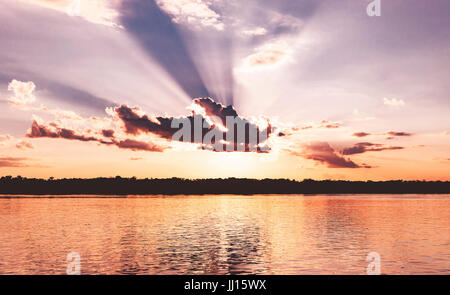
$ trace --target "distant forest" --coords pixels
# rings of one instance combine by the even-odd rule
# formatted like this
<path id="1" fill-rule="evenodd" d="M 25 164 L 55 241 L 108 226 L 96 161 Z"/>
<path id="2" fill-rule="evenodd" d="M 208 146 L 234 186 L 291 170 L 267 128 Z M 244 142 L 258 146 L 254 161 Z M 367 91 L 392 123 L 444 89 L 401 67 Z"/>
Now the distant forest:
<path id="1" fill-rule="evenodd" d="M 327 180 L 319 181 L 308 179 L 301 181 L 297 181 L 285 179 L 240 179 L 236 178 L 220 179 L 201 179 L 193 180 L 177 178 L 163 179 L 142 179 L 117 177 L 113 178 L 77 179 L 39 179 L 5 176 L 0 179 L 0 194 L 25 195 L 77 195 L 82 194 L 105 195 L 200 195 L 209 194 L 213 195 L 226 194 L 239 194 L 243 195 L 262 194 L 409 194 L 413 193 L 422 194 L 450 194 L 450 181 L 404 181 L 400 180 L 392 181 L 341 181 Z"/>

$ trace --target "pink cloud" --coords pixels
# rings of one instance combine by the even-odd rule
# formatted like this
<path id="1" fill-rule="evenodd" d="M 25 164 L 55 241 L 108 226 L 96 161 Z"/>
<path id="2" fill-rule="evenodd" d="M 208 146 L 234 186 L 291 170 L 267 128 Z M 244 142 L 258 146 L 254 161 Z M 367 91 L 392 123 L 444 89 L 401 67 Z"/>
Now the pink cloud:
<path id="1" fill-rule="evenodd" d="M 152 143 L 140 141 L 133 139 L 125 139 L 123 140 L 113 137 L 113 133 L 106 132 L 108 136 L 103 136 L 105 137 L 91 135 L 92 132 L 86 131 L 77 131 L 66 128 L 59 127 L 57 123 L 51 122 L 46 124 L 39 124 L 38 122 L 34 121 L 29 131 L 26 136 L 30 138 L 49 138 L 73 140 L 88 142 L 96 142 L 103 145 L 114 145 L 121 149 L 129 149 L 135 151 L 163 152 L 168 147 L 162 147 Z"/>
<path id="2" fill-rule="evenodd" d="M 24 141 L 22 141 L 18 143 L 17 142 L 16 147 L 18 149 L 22 149 L 20 150 L 29 149 L 34 149 L 34 145 L 32 143 Z"/>
<path id="3" fill-rule="evenodd" d="M 404 132 L 397 132 L 391 131 L 387 133 L 387 135 L 397 137 L 408 137 L 413 135 L 412 133 Z"/>
<path id="4" fill-rule="evenodd" d="M 5 168 L 5 167 L 9 168 L 24 167 L 29 167 L 29 165 L 25 162 L 30 159 L 26 158 L 16 157 L 0 157 L 0 168 Z"/>
<path id="5" fill-rule="evenodd" d="M 385 146 L 381 144 L 377 144 L 366 142 L 361 142 L 363 143 L 358 143 L 351 147 L 343 149 L 342 154 L 345 155 L 350 155 L 359 154 L 367 152 L 379 152 L 389 150 L 400 150 L 404 149 L 404 147 L 394 146 Z"/>
<path id="6" fill-rule="evenodd" d="M 353 136 L 358 137 L 364 137 L 372 135 L 370 133 L 362 132 L 356 132 L 358 133 L 354 133 Z"/>
<path id="7" fill-rule="evenodd" d="M 341 156 L 326 142 L 315 142 L 308 144 L 303 147 L 303 152 L 299 153 L 297 152 L 293 152 L 294 155 L 301 156 L 307 159 L 313 160 L 321 163 L 326 165 L 330 168 L 371 168 L 370 166 L 363 164 L 364 165 L 359 165 L 352 161 Z"/>

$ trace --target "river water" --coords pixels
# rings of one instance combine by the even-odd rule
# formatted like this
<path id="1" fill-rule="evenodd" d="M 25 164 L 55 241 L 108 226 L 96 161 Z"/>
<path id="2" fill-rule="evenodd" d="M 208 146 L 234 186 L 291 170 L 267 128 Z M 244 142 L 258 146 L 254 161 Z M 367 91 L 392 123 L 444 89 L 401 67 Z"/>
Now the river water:
<path id="1" fill-rule="evenodd" d="M 0 197 L 0 274 L 65 274 L 68 264 L 67 255 L 72 252 L 79 253 L 81 274 L 366 274 L 370 261 L 366 260 L 369 253 L 376 252 L 380 258 L 379 266 L 382 274 L 450 274 L 450 195 L 379 195 L 271 196 L 180 196 L 98 197 L 94 196 L 48 197 Z"/>

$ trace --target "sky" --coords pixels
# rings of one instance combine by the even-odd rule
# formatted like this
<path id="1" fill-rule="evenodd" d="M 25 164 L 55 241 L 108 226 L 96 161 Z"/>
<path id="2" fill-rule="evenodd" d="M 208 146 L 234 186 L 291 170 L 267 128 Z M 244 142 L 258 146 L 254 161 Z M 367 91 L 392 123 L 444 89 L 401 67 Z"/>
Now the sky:
<path id="1" fill-rule="evenodd" d="M 450 51 L 450 3 L 446 0 L 381 0 L 381 15 L 369 17 L 366 11 L 369 0 L 246 0 L 0 0 L 0 165 L 0 175 L 49 178 L 134 176 L 140 178 L 221 178 L 225 177 L 358 180 L 450 180 Z M 259 134 L 257 143 L 251 145 L 248 138 L 226 137 L 232 133 L 226 122 L 227 116 L 244 123 Z M 179 121 L 190 123 L 200 122 L 200 135 L 190 134 L 175 139 L 178 130 L 172 125 Z"/>

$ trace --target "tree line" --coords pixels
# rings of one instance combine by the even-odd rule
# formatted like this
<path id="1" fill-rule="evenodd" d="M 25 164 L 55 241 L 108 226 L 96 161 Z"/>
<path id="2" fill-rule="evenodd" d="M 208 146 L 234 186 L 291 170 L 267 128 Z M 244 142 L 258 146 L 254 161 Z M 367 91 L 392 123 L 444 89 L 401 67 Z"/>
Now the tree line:
<path id="1" fill-rule="evenodd" d="M 307 179 L 300 181 L 285 179 L 254 179 L 238 178 L 216 179 L 185 179 L 181 178 L 153 179 L 122 178 L 118 176 L 113 178 L 99 178 L 83 179 L 79 178 L 65 179 L 41 179 L 5 176 L 0 178 L 0 193 L 16 195 L 20 194 L 35 195 L 75 195 L 82 194 L 105 195 L 198 195 L 209 194 L 213 195 L 224 194 L 240 194 L 244 195 L 259 194 L 450 194 L 450 181 L 405 181 L 401 180 L 383 181 L 368 181 L 318 180 Z"/>

